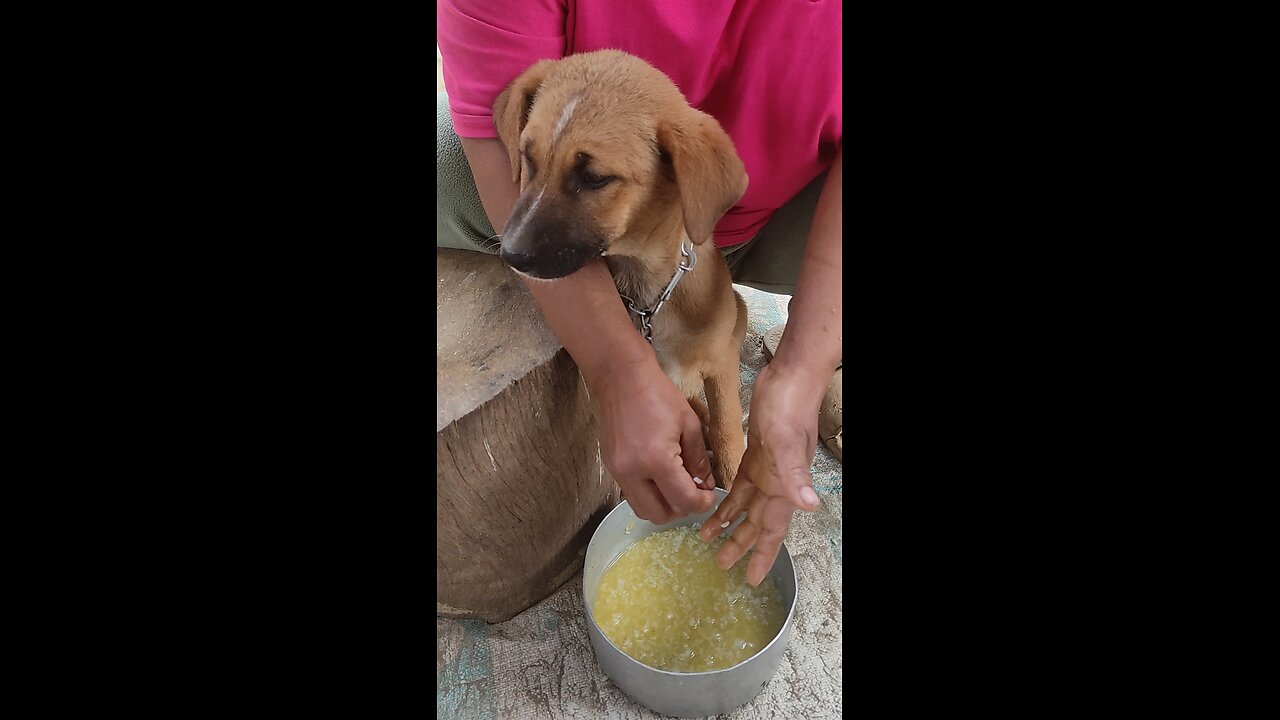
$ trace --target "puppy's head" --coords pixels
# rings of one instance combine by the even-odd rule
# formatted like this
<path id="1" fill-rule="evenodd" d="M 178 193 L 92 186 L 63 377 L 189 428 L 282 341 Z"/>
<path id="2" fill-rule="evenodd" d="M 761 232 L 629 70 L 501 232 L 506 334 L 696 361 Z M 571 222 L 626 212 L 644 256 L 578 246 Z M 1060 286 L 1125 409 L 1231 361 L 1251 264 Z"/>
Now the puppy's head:
<path id="1" fill-rule="evenodd" d="M 707 242 L 718 219 L 745 193 L 748 177 L 729 137 L 713 118 L 690 107 L 676 86 L 659 71 L 638 58 L 616 51 L 598 51 L 535 64 L 514 80 L 494 102 L 494 124 L 510 156 L 513 177 L 521 192 L 502 237 L 502 257 L 513 269 L 534 278 L 553 279 L 570 274 L 603 254 L 634 256 L 663 251 L 652 244 L 671 242 L 683 230 L 694 243 Z"/>

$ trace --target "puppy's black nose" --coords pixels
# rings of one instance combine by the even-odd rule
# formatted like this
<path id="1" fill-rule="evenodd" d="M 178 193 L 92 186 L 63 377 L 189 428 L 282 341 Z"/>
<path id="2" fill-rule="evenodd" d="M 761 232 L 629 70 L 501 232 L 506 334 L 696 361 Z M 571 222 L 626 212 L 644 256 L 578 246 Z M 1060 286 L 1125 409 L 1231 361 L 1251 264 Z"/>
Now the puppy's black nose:
<path id="1" fill-rule="evenodd" d="M 511 252 L 503 248 L 500 252 L 501 259 L 514 269 L 523 272 L 528 272 L 534 264 L 535 256 Z"/>

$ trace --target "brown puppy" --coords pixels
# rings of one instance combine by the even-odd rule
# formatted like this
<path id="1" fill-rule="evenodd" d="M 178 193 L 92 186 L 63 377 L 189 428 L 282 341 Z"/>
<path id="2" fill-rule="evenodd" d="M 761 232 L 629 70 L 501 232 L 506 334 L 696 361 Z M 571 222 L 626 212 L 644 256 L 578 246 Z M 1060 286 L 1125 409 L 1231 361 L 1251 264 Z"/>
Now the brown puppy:
<path id="1" fill-rule="evenodd" d="M 501 256 L 515 271 L 535 279 L 554 279 L 570 274 L 603 255 L 621 295 L 629 299 L 631 316 L 642 333 L 647 320 L 659 364 L 701 417 L 716 479 L 727 489 L 732 484 L 744 450 L 738 354 L 746 333 L 746 306 L 733 290 L 727 264 L 710 240 L 716 222 L 744 193 L 749 179 L 729 137 L 712 117 L 692 108 L 669 77 L 637 58 L 618 51 L 606 50 L 538 62 L 515 79 L 494 101 L 494 126 L 511 157 L 513 177 L 522 190 L 501 240 Z M 676 276 L 681 276 L 667 302 L 647 318 Z M 699 400 L 705 385 L 708 408 Z M 677 273 L 679 265 L 696 269 Z"/>

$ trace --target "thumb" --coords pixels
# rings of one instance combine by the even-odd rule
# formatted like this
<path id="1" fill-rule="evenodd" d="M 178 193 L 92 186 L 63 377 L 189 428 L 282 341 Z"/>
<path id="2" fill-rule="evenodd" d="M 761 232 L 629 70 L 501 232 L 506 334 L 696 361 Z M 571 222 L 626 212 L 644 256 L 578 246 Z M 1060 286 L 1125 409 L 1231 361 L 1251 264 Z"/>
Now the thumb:
<path id="1" fill-rule="evenodd" d="M 681 456 L 684 468 L 700 487 L 709 490 L 714 488 L 715 484 L 712 478 L 710 463 L 707 455 L 701 423 L 691 409 L 685 415 L 685 419 L 682 425 L 680 438 Z"/>
<path id="2" fill-rule="evenodd" d="M 819 507 L 819 499 L 812 485 L 811 475 L 808 468 L 794 467 L 785 474 L 790 489 L 789 496 L 796 507 L 808 511 L 816 511 Z"/>
<path id="3" fill-rule="evenodd" d="M 782 492 L 796 507 L 808 511 L 816 511 L 819 506 L 819 499 L 813 488 L 809 461 L 806 460 L 804 452 L 797 443 L 783 443 L 776 455 L 780 478 L 783 482 L 785 488 Z"/>

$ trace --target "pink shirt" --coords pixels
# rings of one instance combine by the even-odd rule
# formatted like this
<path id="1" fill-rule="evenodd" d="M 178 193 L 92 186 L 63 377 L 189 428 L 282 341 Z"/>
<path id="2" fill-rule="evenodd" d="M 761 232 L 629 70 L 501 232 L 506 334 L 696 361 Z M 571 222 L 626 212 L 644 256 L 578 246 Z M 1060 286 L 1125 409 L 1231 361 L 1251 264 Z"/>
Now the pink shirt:
<path id="1" fill-rule="evenodd" d="M 452 118 L 459 137 L 496 138 L 490 108 L 498 93 L 522 71 L 540 59 L 613 48 L 641 57 L 671 77 L 693 106 L 716 117 L 733 140 L 750 176 L 746 195 L 723 218 L 715 230 L 716 246 L 734 245 L 752 239 L 774 212 L 830 166 L 842 141 L 841 1 L 837 0 L 567 0 L 440 0 L 437 4 L 438 38 Z"/>

